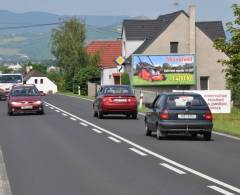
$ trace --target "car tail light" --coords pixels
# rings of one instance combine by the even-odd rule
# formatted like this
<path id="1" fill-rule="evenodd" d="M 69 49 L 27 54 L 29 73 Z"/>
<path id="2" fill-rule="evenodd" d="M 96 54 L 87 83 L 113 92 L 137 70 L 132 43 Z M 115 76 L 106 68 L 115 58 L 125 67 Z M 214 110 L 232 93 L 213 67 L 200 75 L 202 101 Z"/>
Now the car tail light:
<path id="1" fill-rule="evenodd" d="M 137 102 L 137 101 L 136 97 L 130 97 L 129 99 L 128 97 L 128 102 Z"/>
<path id="2" fill-rule="evenodd" d="M 204 118 L 207 120 L 212 120 L 213 119 L 212 114 L 210 111 L 208 111 L 204 114 Z"/>
<path id="3" fill-rule="evenodd" d="M 104 97 L 103 100 L 103 102 L 112 102 L 112 98 L 110 97 Z"/>
<path id="4" fill-rule="evenodd" d="M 164 110 L 160 115 L 160 119 L 166 120 L 169 119 L 169 114 L 167 110 Z"/>

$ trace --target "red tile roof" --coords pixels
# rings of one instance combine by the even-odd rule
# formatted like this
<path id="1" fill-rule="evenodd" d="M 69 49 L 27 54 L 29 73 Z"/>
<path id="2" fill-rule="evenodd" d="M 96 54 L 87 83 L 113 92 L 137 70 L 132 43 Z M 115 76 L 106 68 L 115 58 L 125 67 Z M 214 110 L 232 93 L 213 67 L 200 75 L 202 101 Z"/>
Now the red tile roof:
<path id="1" fill-rule="evenodd" d="M 115 60 L 117 57 L 122 55 L 122 45 L 121 41 L 92 41 L 87 47 L 87 52 L 91 54 L 95 53 L 99 53 L 101 61 L 99 66 L 103 67 L 104 68 L 109 68 L 116 67 L 117 65 L 115 61 Z"/>

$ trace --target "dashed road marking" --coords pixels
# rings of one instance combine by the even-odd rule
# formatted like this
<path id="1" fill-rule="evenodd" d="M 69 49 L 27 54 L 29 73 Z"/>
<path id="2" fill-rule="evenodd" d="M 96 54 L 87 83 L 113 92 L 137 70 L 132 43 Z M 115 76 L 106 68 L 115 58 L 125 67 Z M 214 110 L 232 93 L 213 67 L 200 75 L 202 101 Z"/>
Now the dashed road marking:
<path id="1" fill-rule="evenodd" d="M 129 148 L 130 150 L 142 156 L 147 156 L 147 154 L 142 152 L 141 151 L 134 148 Z"/>
<path id="2" fill-rule="evenodd" d="M 160 165 L 173 171 L 177 173 L 183 175 L 181 174 L 186 174 L 186 172 L 182 171 L 181 170 L 174 167 L 166 163 L 160 163 Z"/>
<path id="3" fill-rule="evenodd" d="M 85 123 L 106 133 L 115 138 L 132 146 L 148 154 L 157 158 L 170 164 L 181 169 L 193 174 L 204 179 L 212 182 L 230 190 L 235 192 L 240 193 L 240 188 L 238 188 L 214 178 L 200 172 L 184 165 L 170 159 L 166 157 L 156 153 L 144 147 L 129 140 L 110 131 L 105 129 L 86 120 L 70 113 L 64 110 L 49 103 L 48 104 L 50 105 L 73 117 Z"/>
<path id="4" fill-rule="evenodd" d="M 223 189 L 216 186 L 207 186 L 210 188 L 222 194 L 227 195 L 234 195 L 234 194 Z"/>
<path id="5" fill-rule="evenodd" d="M 63 113 L 61 114 L 64 116 L 69 116 L 67 114 Z"/>
<path id="6" fill-rule="evenodd" d="M 110 136 L 109 138 L 108 136 L 109 139 L 117 143 L 121 143 L 121 141 L 115 138 Z"/>
<path id="7" fill-rule="evenodd" d="M 54 110 L 59 113 L 61 111 L 58 110 Z"/>
<path id="8" fill-rule="evenodd" d="M 71 120 L 76 121 L 78 119 L 71 117 L 70 118 Z"/>
<path id="9" fill-rule="evenodd" d="M 93 131 L 100 134 L 103 132 L 97 129 L 93 128 L 92 131 Z"/>
<path id="10" fill-rule="evenodd" d="M 87 127 L 88 125 L 85 123 L 81 123 L 83 122 L 79 123 L 83 126 Z"/>

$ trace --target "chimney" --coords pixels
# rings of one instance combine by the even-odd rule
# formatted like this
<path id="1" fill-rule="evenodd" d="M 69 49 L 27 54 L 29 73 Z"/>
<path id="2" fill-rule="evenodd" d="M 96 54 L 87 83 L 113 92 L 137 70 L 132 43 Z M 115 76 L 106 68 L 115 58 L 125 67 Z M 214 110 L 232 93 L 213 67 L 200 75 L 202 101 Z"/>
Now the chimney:
<path id="1" fill-rule="evenodd" d="M 196 15 L 196 9 L 195 5 L 190 5 L 189 8 L 189 51 L 191 54 L 195 54 L 196 52 L 196 30 L 195 26 L 196 18 L 195 13 Z"/>

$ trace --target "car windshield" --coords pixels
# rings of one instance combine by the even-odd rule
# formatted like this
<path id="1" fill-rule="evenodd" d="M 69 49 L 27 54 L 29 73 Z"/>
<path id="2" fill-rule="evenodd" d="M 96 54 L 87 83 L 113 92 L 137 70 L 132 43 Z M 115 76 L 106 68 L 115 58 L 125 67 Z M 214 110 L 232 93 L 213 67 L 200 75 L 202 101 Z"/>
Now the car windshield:
<path id="1" fill-rule="evenodd" d="M 133 95 L 133 91 L 132 91 L 131 87 L 127 86 L 107 86 L 106 88 L 105 86 L 103 93 L 106 94 L 120 94 L 129 95 Z"/>
<path id="2" fill-rule="evenodd" d="M 0 83 L 21 83 L 22 81 L 22 76 L 20 75 L 0 75 Z"/>
<path id="3" fill-rule="evenodd" d="M 12 90 L 11 95 L 12 96 L 16 97 L 19 96 L 38 96 L 39 94 L 36 88 L 32 87 L 24 87 L 22 88 L 17 88 Z"/>
<path id="4" fill-rule="evenodd" d="M 167 101 L 166 102 L 168 107 L 179 107 L 196 106 L 206 106 L 206 104 L 202 97 L 198 95 L 172 95 L 167 97 Z"/>

